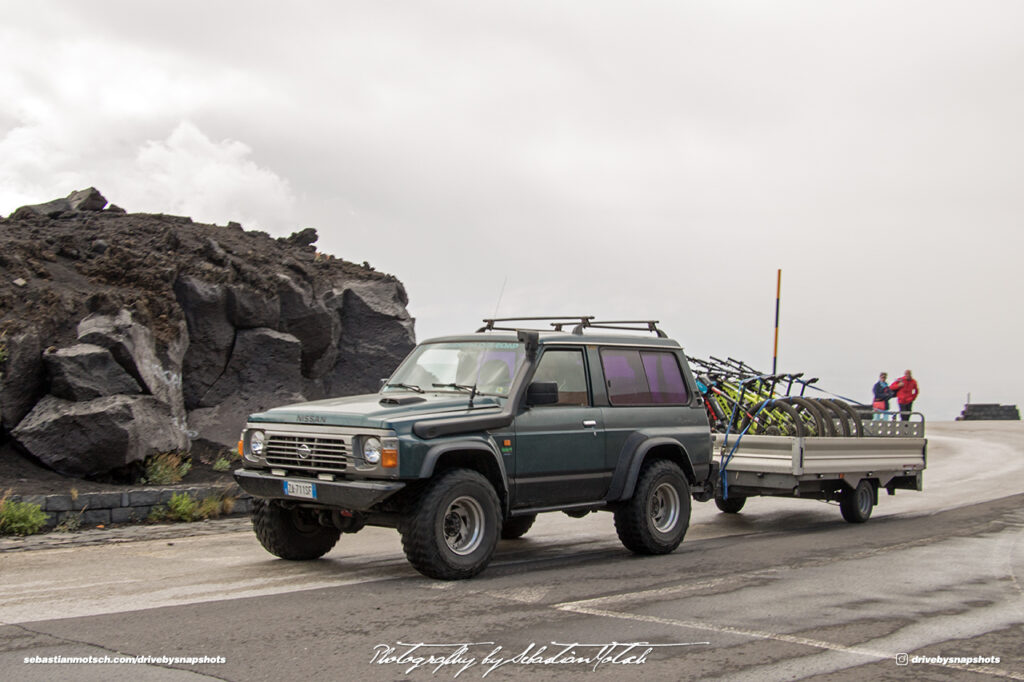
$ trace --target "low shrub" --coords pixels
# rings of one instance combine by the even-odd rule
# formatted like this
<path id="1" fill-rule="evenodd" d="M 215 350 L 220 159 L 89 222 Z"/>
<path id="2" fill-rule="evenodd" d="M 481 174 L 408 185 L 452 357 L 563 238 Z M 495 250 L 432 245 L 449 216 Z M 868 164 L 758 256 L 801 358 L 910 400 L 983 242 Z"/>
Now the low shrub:
<path id="1" fill-rule="evenodd" d="M 154 507 L 151 511 L 148 518 L 151 522 L 191 522 L 218 517 L 231 512 L 234 507 L 234 498 L 229 496 L 212 496 L 198 500 L 185 491 L 173 495 L 167 504 Z"/>
<path id="2" fill-rule="evenodd" d="M 11 501 L 6 492 L 0 499 L 0 535 L 16 535 L 23 536 L 38 533 L 46 526 L 47 516 L 39 504 Z"/>
<path id="3" fill-rule="evenodd" d="M 180 482 L 189 471 L 191 467 L 191 462 L 186 460 L 183 456 L 175 453 L 160 453 L 146 458 L 144 466 L 145 472 L 141 482 L 146 485 L 170 485 Z"/>

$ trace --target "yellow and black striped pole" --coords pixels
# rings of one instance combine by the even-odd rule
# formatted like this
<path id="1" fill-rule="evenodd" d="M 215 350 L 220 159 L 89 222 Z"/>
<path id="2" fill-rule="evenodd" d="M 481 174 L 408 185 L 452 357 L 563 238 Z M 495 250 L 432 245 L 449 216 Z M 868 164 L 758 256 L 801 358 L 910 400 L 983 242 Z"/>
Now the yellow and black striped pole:
<path id="1" fill-rule="evenodd" d="M 772 375 L 776 374 L 777 368 L 778 343 L 779 329 L 780 302 L 781 292 L 781 267 L 777 273 L 777 288 L 775 312 L 775 324 L 774 343 L 772 369 Z"/>

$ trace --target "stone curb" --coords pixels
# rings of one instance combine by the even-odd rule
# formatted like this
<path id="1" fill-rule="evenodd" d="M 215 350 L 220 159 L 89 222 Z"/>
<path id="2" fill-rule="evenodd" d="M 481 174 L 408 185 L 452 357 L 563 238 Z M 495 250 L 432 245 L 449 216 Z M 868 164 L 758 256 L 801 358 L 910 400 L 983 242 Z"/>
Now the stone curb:
<path id="1" fill-rule="evenodd" d="M 47 527 L 52 528 L 66 521 L 77 521 L 81 527 L 111 524 L 127 524 L 145 522 L 154 507 L 167 504 L 175 494 L 186 493 L 199 500 L 210 497 L 234 497 L 234 505 L 231 515 L 249 514 L 253 498 L 241 491 L 237 484 L 231 483 L 221 485 L 131 488 L 123 491 L 41 495 L 11 495 L 9 500 L 37 504 L 47 515 Z"/>
<path id="2" fill-rule="evenodd" d="M 40 550 L 116 544 L 144 541 L 165 540 L 236 532 L 252 534 L 251 521 L 238 513 L 224 517 L 187 523 L 114 525 L 101 528 L 88 528 L 72 532 L 51 531 L 47 533 L 24 536 L 0 536 L 0 556 L 6 553 Z"/>

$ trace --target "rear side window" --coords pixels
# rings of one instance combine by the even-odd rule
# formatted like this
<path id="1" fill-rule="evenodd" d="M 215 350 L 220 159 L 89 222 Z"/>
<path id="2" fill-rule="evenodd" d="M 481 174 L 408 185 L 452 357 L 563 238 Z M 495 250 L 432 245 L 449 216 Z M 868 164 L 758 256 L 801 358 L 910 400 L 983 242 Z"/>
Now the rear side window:
<path id="1" fill-rule="evenodd" d="M 679 365 L 672 352 L 605 348 L 600 351 L 611 404 L 620 405 L 685 404 L 689 398 Z"/>

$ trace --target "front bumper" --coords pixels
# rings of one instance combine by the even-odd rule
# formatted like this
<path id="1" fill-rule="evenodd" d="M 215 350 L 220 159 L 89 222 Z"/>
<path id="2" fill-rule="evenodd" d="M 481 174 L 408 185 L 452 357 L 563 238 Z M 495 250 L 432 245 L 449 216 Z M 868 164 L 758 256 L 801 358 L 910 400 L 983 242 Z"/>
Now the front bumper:
<path id="1" fill-rule="evenodd" d="M 263 471 L 247 469 L 239 469 L 234 472 L 234 477 L 241 489 L 255 497 L 267 499 L 284 499 L 356 511 L 369 511 L 372 507 L 405 487 L 405 483 L 399 482 L 364 481 L 324 481 L 300 477 L 276 476 Z M 300 483 L 311 483 L 315 485 L 316 495 L 315 499 L 285 494 L 284 481 Z"/>

